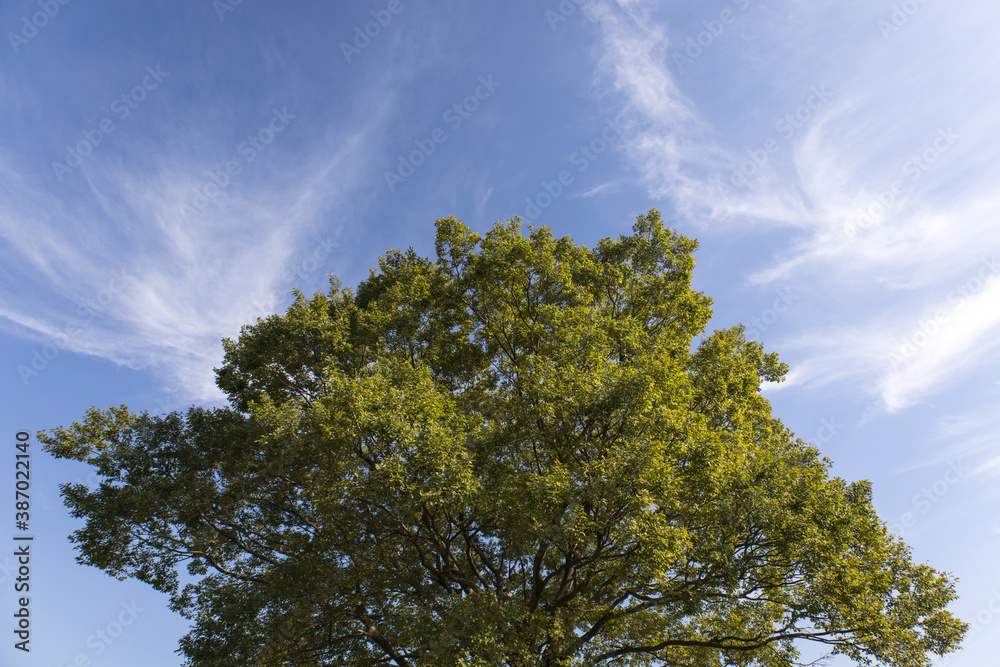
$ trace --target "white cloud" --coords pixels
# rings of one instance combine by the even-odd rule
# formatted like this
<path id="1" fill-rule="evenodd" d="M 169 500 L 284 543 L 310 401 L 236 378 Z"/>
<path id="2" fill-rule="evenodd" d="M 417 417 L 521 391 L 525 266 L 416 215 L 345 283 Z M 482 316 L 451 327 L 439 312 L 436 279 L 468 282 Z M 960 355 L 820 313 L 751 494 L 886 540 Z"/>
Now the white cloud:
<path id="1" fill-rule="evenodd" d="M 605 191 L 616 186 L 616 182 L 612 181 L 610 182 L 602 183 L 582 193 L 573 195 L 574 197 L 585 198 L 589 198 L 594 196 L 601 192 Z"/>
<path id="2" fill-rule="evenodd" d="M 7 328 L 47 345 L 55 341 L 66 351 L 101 357 L 132 368 L 152 368 L 194 401 L 219 400 L 212 370 L 222 360 L 221 337 L 237 335 L 242 325 L 265 313 L 301 280 L 285 277 L 291 266 L 305 264 L 307 273 L 330 265 L 340 229 L 320 223 L 329 212 L 349 209 L 347 197 L 365 185 L 373 172 L 369 163 L 370 143 L 382 130 L 387 117 L 372 113 L 359 131 L 341 138 L 336 149 L 318 145 L 310 154 L 283 159 L 278 139 L 270 149 L 274 167 L 260 159 L 237 176 L 199 214 L 191 210 L 192 196 L 206 185 L 210 166 L 192 158 L 180 145 L 143 169 L 120 167 L 114 158 L 96 155 L 81 168 L 83 192 L 45 193 L 4 163 L 0 175 L 10 187 L 3 203 L 3 227 L 10 236 L 7 249 L 14 267 L 33 277 L 36 293 L 5 294 L 0 301 L 0 315 L 7 320 Z M 100 305 L 96 315 L 81 316 L 79 309 L 88 302 Z M 63 335 L 69 325 L 76 325 L 72 336 Z M 127 277 L 112 284 L 115 275 Z M 36 204 L 45 199 L 45 210 Z"/>
<path id="3" fill-rule="evenodd" d="M 787 337 L 776 347 L 801 358 L 792 368 L 786 381 L 768 388 L 773 392 L 804 385 L 816 387 L 849 380 L 854 394 L 859 386 L 886 410 L 896 412 L 945 389 L 958 376 L 996 362 L 1000 354 L 1000 340 L 993 335 L 1000 326 L 1000 273 L 989 273 L 995 265 L 986 261 L 966 280 L 958 283 L 929 307 L 925 305 L 920 316 L 908 316 L 909 308 L 871 319 L 862 326 L 815 329 Z"/>
<path id="4" fill-rule="evenodd" d="M 980 293 L 964 298 L 951 310 L 942 312 L 944 316 L 940 322 L 929 317 L 903 338 L 899 346 L 893 350 L 893 368 L 881 381 L 880 392 L 888 409 L 894 411 L 911 405 L 921 397 L 929 394 L 957 373 L 981 366 L 987 360 L 994 360 L 1000 343 L 995 337 L 988 336 L 1000 325 L 1000 274 L 988 279 Z"/>
<path id="5" fill-rule="evenodd" d="M 891 412 L 910 406 L 996 357 L 1000 312 L 997 280 L 955 309 L 949 322 L 907 363 L 893 367 L 887 359 L 926 315 L 929 303 L 952 311 L 944 295 L 987 253 L 1000 251 L 1000 200 L 994 188 L 1000 173 L 1000 131 L 993 118 L 999 92 L 989 83 L 1000 66 L 1000 48 L 950 49 L 967 43 L 994 44 L 985 35 L 1000 9 L 977 7 L 975 20 L 942 6 L 926 6 L 905 28 L 884 41 L 877 28 L 878 10 L 858 3 L 802 3 L 785 9 L 779 21 L 771 11 L 747 12 L 734 29 L 754 31 L 754 53 L 739 51 L 720 37 L 697 65 L 733 73 L 732 114 L 751 108 L 778 120 L 749 144 L 737 123 L 710 123 L 697 104 L 699 78 L 672 74 L 669 56 L 683 45 L 671 44 L 669 22 L 653 15 L 658 4 L 636 0 L 619 4 L 626 13 L 601 5 L 590 11 L 599 21 L 603 38 L 599 74 L 607 92 L 618 96 L 630 129 L 623 138 L 628 159 L 652 198 L 669 200 L 684 220 L 702 225 L 708 235 L 724 230 L 749 237 L 762 225 L 795 231 L 795 241 L 774 249 L 774 261 L 747 276 L 754 285 L 794 280 L 809 285 L 815 299 L 837 305 L 838 312 L 798 323 L 798 331 L 776 345 L 802 355 L 786 382 L 771 390 L 849 380 L 861 384 Z M 739 77 L 763 77 L 753 62 L 768 60 L 767 79 L 739 89 Z M 797 127 L 774 135 L 789 112 Z M 743 164 L 748 175 L 743 184 L 734 170 Z M 821 25 L 830 12 L 838 13 L 838 22 Z M 796 58 L 780 57 L 792 49 Z"/>

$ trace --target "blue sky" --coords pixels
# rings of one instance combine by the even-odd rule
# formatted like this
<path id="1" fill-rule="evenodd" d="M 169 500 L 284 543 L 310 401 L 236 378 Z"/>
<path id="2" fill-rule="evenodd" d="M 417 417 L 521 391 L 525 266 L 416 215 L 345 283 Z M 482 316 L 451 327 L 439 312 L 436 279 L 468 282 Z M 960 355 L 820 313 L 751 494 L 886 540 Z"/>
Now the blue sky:
<path id="1" fill-rule="evenodd" d="M 836 475 L 872 480 L 878 512 L 913 546 L 915 558 L 960 577 L 957 613 L 977 628 L 950 666 L 991 665 L 1000 649 L 1000 575 L 993 566 L 1000 541 L 1000 445 L 1000 231 L 997 4 L 989 1 L 740 0 L 658 3 L 645 0 L 479 3 L 376 0 L 343 6 L 319 2 L 6 0 L 0 7 L 0 360 L 4 438 L 70 423 L 94 404 L 160 412 L 220 401 L 211 370 L 221 361 L 221 340 L 259 316 L 284 310 L 293 289 L 324 290 L 330 273 L 355 286 L 390 246 L 433 255 L 433 221 L 453 214 L 480 232 L 517 214 L 585 244 L 628 231 L 637 214 L 656 206 L 671 226 L 700 240 L 695 285 L 715 299 L 713 329 L 741 323 L 792 367 L 787 382 L 765 389 L 780 419 L 834 460 Z M 78 526 L 61 505 L 57 483 L 87 478 L 88 470 L 33 451 L 34 631 L 30 657 L 11 649 L 12 558 L 0 556 L 0 605 L 6 620 L 0 665 L 177 666 L 176 643 L 187 627 L 150 588 L 76 564 L 66 535 Z"/>

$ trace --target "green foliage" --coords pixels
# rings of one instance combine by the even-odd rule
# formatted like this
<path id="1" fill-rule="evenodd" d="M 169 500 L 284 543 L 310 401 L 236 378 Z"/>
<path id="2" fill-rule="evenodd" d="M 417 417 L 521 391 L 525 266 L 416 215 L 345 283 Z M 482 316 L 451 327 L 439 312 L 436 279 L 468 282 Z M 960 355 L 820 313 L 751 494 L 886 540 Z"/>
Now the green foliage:
<path id="1" fill-rule="evenodd" d="M 54 455 L 92 463 L 105 479 L 97 489 L 64 485 L 65 502 L 87 525 L 73 534 L 82 560 L 119 577 L 135 577 L 172 596 L 173 606 L 194 622 L 180 649 L 195 667 L 260 665 L 589 666 L 593 665 L 782 666 L 797 664 L 797 641 L 819 642 L 861 664 L 929 666 L 928 654 L 955 650 L 966 628 L 944 608 L 956 597 L 949 577 L 910 560 L 909 551 L 873 513 L 869 485 L 829 477 L 829 463 L 772 416 L 760 382 L 781 380 L 788 368 L 737 328 L 716 332 L 692 346 L 710 318 L 710 299 L 690 288 L 696 242 L 665 228 L 655 210 L 639 217 L 633 235 L 604 240 L 591 250 L 540 227 L 523 236 L 518 222 L 500 223 L 481 238 L 453 218 L 437 221 L 437 261 L 390 250 L 354 294 L 333 281 L 329 295 L 298 296 L 285 315 L 259 320 L 225 343 L 225 363 L 216 373 L 231 407 L 155 417 L 118 408 L 90 411 L 85 422 L 39 436 Z M 184 565 L 195 583 L 178 583 Z"/>

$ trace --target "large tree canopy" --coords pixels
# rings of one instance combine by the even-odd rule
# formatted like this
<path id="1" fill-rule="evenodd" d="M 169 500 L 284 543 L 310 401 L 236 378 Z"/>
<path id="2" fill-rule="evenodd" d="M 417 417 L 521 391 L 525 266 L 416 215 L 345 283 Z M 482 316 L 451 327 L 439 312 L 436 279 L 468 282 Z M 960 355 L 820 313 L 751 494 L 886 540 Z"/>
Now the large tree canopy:
<path id="1" fill-rule="evenodd" d="M 297 298 L 286 314 L 259 320 L 225 343 L 225 360 L 216 377 L 231 407 L 158 417 L 121 408 L 90 411 L 84 422 L 39 435 L 52 454 L 93 464 L 103 479 L 98 488 L 64 484 L 65 502 L 86 525 L 72 535 L 82 560 L 118 577 L 135 577 L 172 596 L 172 606 L 194 622 L 180 648 L 191 666 L 652 666 L 795 665 L 801 641 L 816 642 L 859 663 L 916 667 L 957 648 L 966 627 L 945 609 L 956 596 L 949 576 L 918 563 L 873 511 L 869 484 L 830 477 L 830 463 L 773 417 L 760 382 L 781 380 L 788 368 L 736 327 L 699 338 L 710 316 L 710 299 L 690 288 L 696 242 L 666 228 L 655 210 L 638 218 L 633 235 L 601 240 L 593 250 L 511 220 L 480 237 L 454 218 L 437 221 L 436 260 L 391 250 L 354 293 L 332 279 L 330 293 Z"/>

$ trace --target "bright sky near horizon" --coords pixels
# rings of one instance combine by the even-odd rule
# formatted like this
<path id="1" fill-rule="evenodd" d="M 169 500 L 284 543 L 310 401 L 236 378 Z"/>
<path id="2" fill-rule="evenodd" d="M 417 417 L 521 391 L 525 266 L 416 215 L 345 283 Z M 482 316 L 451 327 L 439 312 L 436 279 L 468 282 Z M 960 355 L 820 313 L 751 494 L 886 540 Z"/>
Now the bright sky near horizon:
<path id="1" fill-rule="evenodd" d="M 149 587 L 76 564 L 67 535 L 81 525 L 62 507 L 57 484 L 87 479 L 90 471 L 41 453 L 33 434 L 81 419 L 88 407 L 118 405 L 158 413 L 222 400 L 213 380 L 224 337 L 237 337 L 241 325 L 288 306 L 292 289 L 323 291 L 331 274 L 354 287 L 389 247 L 433 255 L 434 219 L 454 215 L 479 232 L 516 215 L 590 246 L 603 237 L 629 233 L 636 215 L 655 206 L 669 225 L 700 241 L 694 286 L 715 299 L 711 330 L 741 324 L 792 367 L 786 383 L 765 388 L 779 418 L 835 461 L 833 472 L 850 480 L 871 478 L 879 514 L 913 547 L 915 558 L 960 577 L 954 612 L 973 625 L 965 650 L 946 661 L 953 667 L 991 666 L 1000 652 L 1000 518 L 1000 244 L 999 3 L 987 0 L 722 0 L 661 3 L 645 0 L 514 0 L 504 3 L 404 0 L 345 3 L 214 0 L 151 1 L 5 0 L 0 7 L 0 327 L 4 441 L 0 512 L 0 666 L 174 667 L 186 623 Z M 32 434 L 32 653 L 14 650 L 14 442 L 20 431 Z"/>

